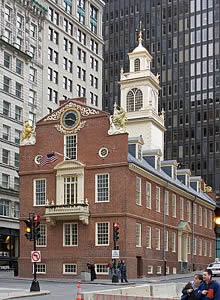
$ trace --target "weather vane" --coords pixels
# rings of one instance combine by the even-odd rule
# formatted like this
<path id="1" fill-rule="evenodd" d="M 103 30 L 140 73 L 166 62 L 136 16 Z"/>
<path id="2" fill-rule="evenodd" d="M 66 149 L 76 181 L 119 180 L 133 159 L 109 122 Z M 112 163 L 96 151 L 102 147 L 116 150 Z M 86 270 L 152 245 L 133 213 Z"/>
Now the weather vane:
<path id="1" fill-rule="evenodd" d="M 142 22 L 140 19 L 139 25 L 139 29 L 137 29 L 135 30 L 139 32 L 138 35 L 138 39 L 139 45 L 141 45 L 143 41 L 143 31 L 144 31 L 146 30 L 142 28 L 143 26 L 142 27 Z"/>

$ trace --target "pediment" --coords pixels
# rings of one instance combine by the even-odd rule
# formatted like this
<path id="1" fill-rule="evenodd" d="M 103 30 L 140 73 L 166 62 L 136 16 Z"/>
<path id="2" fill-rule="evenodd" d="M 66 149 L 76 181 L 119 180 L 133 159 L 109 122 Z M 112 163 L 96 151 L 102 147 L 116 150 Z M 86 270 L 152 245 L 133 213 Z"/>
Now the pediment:
<path id="1" fill-rule="evenodd" d="M 54 169 L 58 171 L 70 170 L 71 168 L 71 170 L 78 169 L 84 169 L 85 165 L 82 163 L 78 161 L 68 160 L 64 160 L 64 161 L 59 163 L 59 164 L 56 165 Z"/>
<path id="2" fill-rule="evenodd" d="M 180 221 L 178 225 L 178 229 L 179 231 L 190 232 L 192 231 L 190 226 L 188 222 L 184 221 Z"/>

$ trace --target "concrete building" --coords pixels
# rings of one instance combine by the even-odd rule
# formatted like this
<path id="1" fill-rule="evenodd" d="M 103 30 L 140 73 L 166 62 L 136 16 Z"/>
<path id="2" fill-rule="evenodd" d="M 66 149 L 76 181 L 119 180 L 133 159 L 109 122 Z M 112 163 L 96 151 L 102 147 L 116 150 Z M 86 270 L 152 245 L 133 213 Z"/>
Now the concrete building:
<path id="1" fill-rule="evenodd" d="M 192 169 L 192 174 L 202 176 L 207 184 L 213 187 L 214 192 L 220 193 L 220 130 L 219 123 L 220 109 L 219 42 L 219 27 L 220 5 L 219 1 L 209 0 L 134 0 L 120 1 L 114 0 L 110 1 L 106 0 L 103 31 L 105 42 L 104 84 L 103 109 L 112 112 L 114 101 L 120 104 L 119 75 L 121 66 L 127 72 L 129 68 L 128 52 L 135 47 L 137 37 L 135 32 L 139 27 L 139 22 L 142 21 L 144 32 L 144 44 L 153 57 L 152 68 L 154 74 L 160 74 L 160 81 L 161 89 L 159 99 L 159 111 L 165 110 L 165 123 L 167 130 L 165 134 L 165 159 L 177 159 L 184 167 Z"/>
<path id="2" fill-rule="evenodd" d="M 61 277 L 74 276 L 79 277 L 81 272 L 87 270 L 87 263 L 95 263 L 97 276 L 108 276 L 108 265 L 112 260 L 113 238 L 113 222 L 120 223 L 119 244 L 120 257 L 126 260 L 129 278 L 173 273 L 204 268 L 215 258 L 215 237 L 213 221 L 215 205 L 213 194 L 202 192 L 202 182 L 200 177 L 191 177 L 191 170 L 177 169 L 177 161 L 164 161 L 162 155 L 164 124 L 163 116 L 158 114 L 157 103 L 158 79 L 150 70 L 151 57 L 143 45 L 139 34 L 139 46 L 130 53 L 130 69 L 128 73 L 121 72 L 122 104 L 128 111 L 127 129 L 125 125 L 126 118 L 125 109 L 114 106 L 114 114 L 110 118 L 108 113 L 87 106 L 84 98 L 62 101 L 59 108 L 39 121 L 36 126 L 36 132 L 26 139 L 20 150 L 21 208 L 21 220 L 26 220 L 30 211 L 41 216 L 40 237 L 37 243 L 37 250 L 41 251 L 42 260 L 37 265 L 37 273 L 43 277 Z M 30 257 L 32 243 L 21 233 L 20 238 L 21 250 L 19 262 L 19 275 L 26 277 L 31 276 L 32 268 Z M 149 136 L 145 135 L 146 128 L 155 134 Z M 21 232 L 25 232 L 25 224 L 21 221 Z"/>
<path id="3" fill-rule="evenodd" d="M 0 39 L 0 69 L 1 87 L 0 92 L 1 96 L 0 105 L 0 138 L 1 142 L 0 151 L 0 255 L 0 267 L 7 268 L 15 264 L 18 256 L 19 202 L 18 198 L 19 184 L 18 170 L 19 166 L 19 147 L 23 123 L 28 120 L 32 127 L 36 122 L 46 114 L 53 111 L 58 105 L 58 99 L 77 97 L 88 97 L 92 106 L 101 108 L 102 82 L 102 49 L 103 45 L 101 24 L 103 5 L 102 1 L 50 1 L 37 1 L 9 0 L 1 2 L 0 28 L 1 32 Z"/>

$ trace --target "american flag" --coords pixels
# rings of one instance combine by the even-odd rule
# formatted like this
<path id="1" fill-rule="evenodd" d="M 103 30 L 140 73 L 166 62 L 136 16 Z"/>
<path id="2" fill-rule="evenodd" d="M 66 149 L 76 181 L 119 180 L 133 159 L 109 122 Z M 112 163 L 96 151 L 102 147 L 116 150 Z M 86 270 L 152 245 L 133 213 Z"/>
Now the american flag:
<path id="1" fill-rule="evenodd" d="M 51 163 L 57 160 L 58 159 L 55 154 L 56 153 L 50 153 L 46 155 L 41 157 L 40 162 L 40 166 L 43 166 Z"/>

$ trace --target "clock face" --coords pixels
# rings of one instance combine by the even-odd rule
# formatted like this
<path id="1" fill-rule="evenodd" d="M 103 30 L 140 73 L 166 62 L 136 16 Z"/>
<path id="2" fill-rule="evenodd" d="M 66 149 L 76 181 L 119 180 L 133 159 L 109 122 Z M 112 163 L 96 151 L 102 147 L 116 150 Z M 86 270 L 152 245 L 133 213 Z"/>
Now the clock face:
<path id="1" fill-rule="evenodd" d="M 61 123 L 62 127 L 66 129 L 67 130 L 71 130 L 77 126 L 79 126 L 78 125 L 80 121 L 80 117 L 78 111 L 74 110 L 75 109 L 71 109 L 64 112 L 61 117 Z"/>

